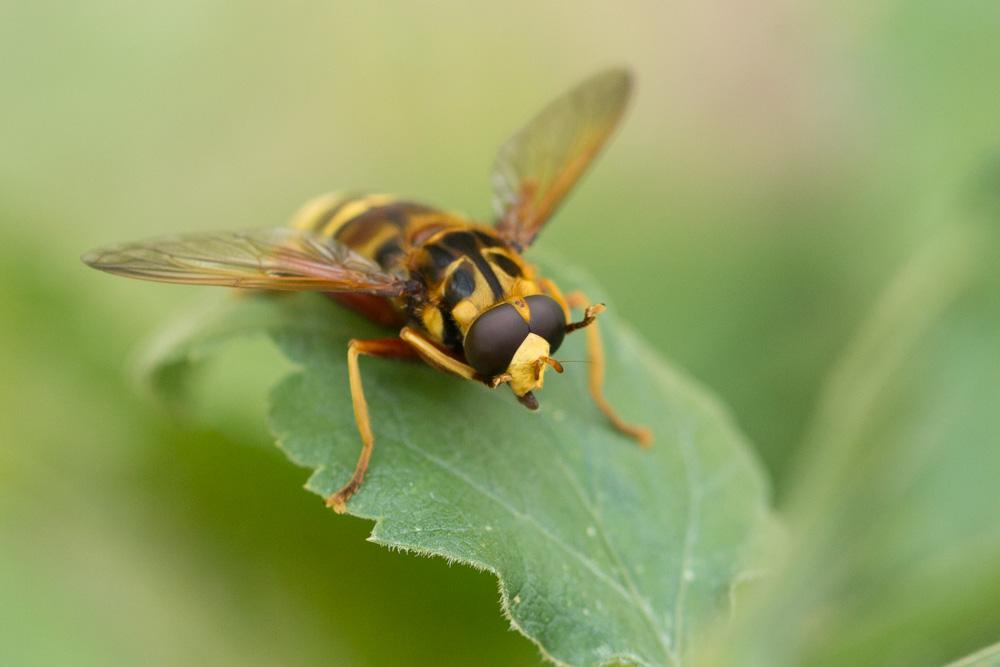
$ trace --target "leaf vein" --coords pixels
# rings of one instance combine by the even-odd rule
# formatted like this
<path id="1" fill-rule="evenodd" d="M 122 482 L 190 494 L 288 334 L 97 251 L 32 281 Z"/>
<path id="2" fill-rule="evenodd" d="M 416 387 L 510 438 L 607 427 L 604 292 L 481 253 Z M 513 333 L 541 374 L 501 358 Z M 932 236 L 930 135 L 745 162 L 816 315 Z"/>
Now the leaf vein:
<path id="1" fill-rule="evenodd" d="M 573 471 L 561 457 L 555 458 L 560 469 L 595 524 L 597 532 L 606 551 L 621 573 L 623 582 L 629 591 L 636 607 L 641 611 L 642 615 L 647 622 L 657 642 L 662 649 L 666 658 L 673 664 L 679 665 L 678 657 L 672 650 L 669 637 L 664 635 L 651 610 L 648 601 L 642 598 L 633 579 L 620 555 L 609 538 L 603 518 L 589 501 L 577 478 L 573 475 Z"/>
<path id="2" fill-rule="evenodd" d="M 610 588 L 627 600 L 631 600 L 629 592 L 599 567 L 595 562 L 561 539 L 533 517 L 515 508 L 500 496 L 483 487 L 475 481 L 444 461 L 407 440 L 402 440 L 403 445 L 461 481 L 480 494 L 493 501 L 512 516 L 533 527 L 537 532 L 577 560 Z"/>
<path id="3" fill-rule="evenodd" d="M 674 645 L 678 654 L 683 654 L 684 630 L 684 605 L 689 582 L 693 578 L 691 570 L 692 554 L 697 537 L 699 517 L 702 495 L 697 488 L 697 481 L 700 476 L 700 467 L 698 463 L 697 456 L 692 447 L 691 433 L 689 427 L 681 433 L 679 438 L 680 450 L 684 463 L 684 470 L 688 493 L 688 511 L 683 544 L 681 562 L 678 572 L 678 590 L 675 603 Z"/>

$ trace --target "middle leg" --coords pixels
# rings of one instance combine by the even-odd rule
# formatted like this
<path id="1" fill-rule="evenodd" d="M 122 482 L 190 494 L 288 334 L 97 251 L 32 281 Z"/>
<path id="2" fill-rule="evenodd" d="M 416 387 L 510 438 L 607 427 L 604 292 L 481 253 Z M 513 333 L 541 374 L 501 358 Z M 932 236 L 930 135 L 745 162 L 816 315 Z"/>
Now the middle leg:
<path id="1" fill-rule="evenodd" d="M 361 355 L 385 358 L 404 359 L 421 359 L 432 367 L 468 380 L 483 381 L 493 388 L 503 377 L 486 380 L 480 378 L 473 368 L 445 353 L 419 332 L 409 327 L 403 327 L 399 338 L 364 340 L 351 340 L 348 349 L 348 367 L 352 400 L 355 417 L 363 445 L 355 470 L 350 481 L 339 490 L 327 498 L 326 504 L 338 513 L 346 512 L 346 503 L 361 485 L 368 466 L 374 442 L 367 402 L 364 395 L 363 386 L 358 360 Z"/>
<path id="2" fill-rule="evenodd" d="M 361 485 L 369 463 L 374 443 L 367 403 L 365 398 L 359 364 L 360 355 L 385 358 L 402 359 L 412 359 L 417 356 L 413 348 L 398 338 L 351 340 L 348 347 L 348 367 L 352 404 L 356 422 L 362 441 L 362 448 L 352 477 L 345 485 L 326 499 L 326 505 L 338 513 L 345 513 L 346 503 Z"/>

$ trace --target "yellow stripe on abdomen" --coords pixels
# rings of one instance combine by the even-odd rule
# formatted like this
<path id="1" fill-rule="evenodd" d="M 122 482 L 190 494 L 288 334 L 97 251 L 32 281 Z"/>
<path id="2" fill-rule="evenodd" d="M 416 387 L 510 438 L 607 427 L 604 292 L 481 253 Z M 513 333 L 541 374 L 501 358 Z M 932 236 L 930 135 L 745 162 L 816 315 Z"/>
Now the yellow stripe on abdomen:
<path id="1" fill-rule="evenodd" d="M 292 218 L 290 225 L 294 229 L 318 234 L 322 236 L 333 237 L 343 225 L 375 208 L 397 202 L 398 198 L 389 194 L 354 195 L 337 192 L 332 192 L 311 199 L 298 210 Z"/>
<path id="2" fill-rule="evenodd" d="M 332 237 L 346 223 L 362 215 L 373 208 L 390 204 L 398 200 L 396 196 L 385 194 L 376 194 L 359 197 L 344 203 L 338 209 L 318 231 L 323 236 Z"/>
<path id="3" fill-rule="evenodd" d="M 309 200 L 294 214 L 290 223 L 291 228 L 299 230 L 316 232 L 318 226 L 323 226 L 333 213 L 334 215 L 342 205 L 351 198 L 343 193 L 335 192 L 322 195 Z"/>

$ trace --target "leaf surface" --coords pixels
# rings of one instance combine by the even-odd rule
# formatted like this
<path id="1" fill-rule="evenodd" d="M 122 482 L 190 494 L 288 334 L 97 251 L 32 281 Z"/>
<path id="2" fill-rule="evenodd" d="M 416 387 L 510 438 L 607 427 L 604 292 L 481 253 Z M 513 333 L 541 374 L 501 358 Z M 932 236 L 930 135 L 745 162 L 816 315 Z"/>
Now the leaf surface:
<path id="1" fill-rule="evenodd" d="M 370 539 L 386 546 L 443 558 L 493 572 L 499 579 L 502 608 L 514 626 L 557 663 L 593 666 L 616 661 L 655 665 L 682 665 L 694 638 L 707 623 L 729 607 L 733 584 L 746 578 L 757 550 L 771 527 L 767 488 L 760 469 L 729 417 L 709 394 L 665 363 L 633 333 L 607 313 L 600 318 L 608 361 L 607 393 L 626 418 L 652 428 L 656 443 L 647 451 L 611 429 L 589 399 L 586 388 L 583 335 L 570 336 L 557 356 L 567 361 L 565 375 L 548 374 L 538 413 L 527 412 L 504 387 L 497 391 L 442 375 L 421 364 L 362 358 L 361 365 L 377 443 L 365 483 L 348 505 L 349 514 L 377 521 Z M 313 470 L 306 487 L 324 497 L 347 481 L 360 448 L 347 382 L 346 349 L 348 339 L 391 335 L 315 294 L 286 297 L 228 301 L 211 319 L 247 321 L 238 311 L 249 308 L 299 370 L 282 380 L 272 392 L 271 427 L 281 446 L 293 461 Z M 562 284 L 595 291 L 576 275 Z M 350 601 L 330 601 L 350 609 Z"/>

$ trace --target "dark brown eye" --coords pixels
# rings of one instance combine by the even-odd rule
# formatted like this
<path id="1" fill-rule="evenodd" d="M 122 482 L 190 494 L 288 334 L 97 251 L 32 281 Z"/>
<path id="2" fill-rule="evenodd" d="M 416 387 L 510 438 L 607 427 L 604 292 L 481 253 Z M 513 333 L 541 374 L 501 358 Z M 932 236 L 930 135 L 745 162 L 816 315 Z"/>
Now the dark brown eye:
<path id="1" fill-rule="evenodd" d="M 506 371 L 515 353 L 529 333 L 529 326 L 512 305 L 504 303 L 485 312 L 476 319 L 469 330 L 464 341 L 465 360 L 483 377 L 492 377 Z"/>
<path id="2" fill-rule="evenodd" d="M 543 295 L 534 295 L 526 298 L 530 313 L 530 331 L 540 336 L 549 342 L 550 354 L 554 353 L 560 346 L 565 336 L 566 322 L 564 311 L 553 298 Z"/>

